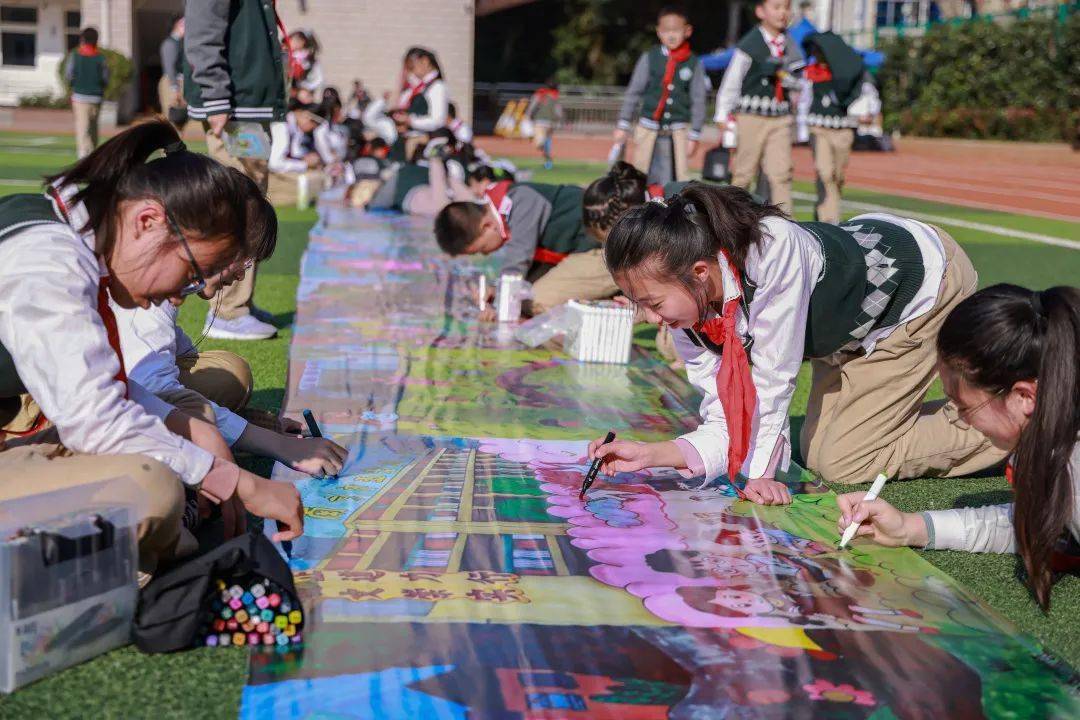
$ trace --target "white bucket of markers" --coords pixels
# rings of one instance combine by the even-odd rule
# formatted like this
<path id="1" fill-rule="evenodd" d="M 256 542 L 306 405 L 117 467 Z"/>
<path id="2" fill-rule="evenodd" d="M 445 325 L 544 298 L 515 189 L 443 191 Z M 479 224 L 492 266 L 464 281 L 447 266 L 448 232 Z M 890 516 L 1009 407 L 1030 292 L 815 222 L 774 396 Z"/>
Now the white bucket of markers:
<path id="1" fill-rule="evenodd" d="M 515 322 L 520 320 L 522 302 L 528 284 L 520 274 L 505 273 L 500 276 L 496 299 L 497 317 L 499 322 Z"/>
<path id="2" fill-rule="evenodd" d="M 568 301 L 567 308 L 576 316 L 575 327 L 566 333 L 564 340 L 564 350 L 573 358 L 586 362 L 625 364 L 629 362 L 633 336 L 634 309 L 609 301 L 580 302 Z"/>

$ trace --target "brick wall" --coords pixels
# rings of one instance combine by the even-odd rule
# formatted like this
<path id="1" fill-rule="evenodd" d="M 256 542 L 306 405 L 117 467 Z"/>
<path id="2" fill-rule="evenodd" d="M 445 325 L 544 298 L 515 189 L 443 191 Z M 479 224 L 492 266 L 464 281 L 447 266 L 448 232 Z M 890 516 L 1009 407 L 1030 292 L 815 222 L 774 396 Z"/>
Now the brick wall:
<path id="1" fill-rule="evenodd" d="M 464 118 L 471 118 L 474 32 L 474 0 L 305 0 L 277 0 L 278 12 L 288 29 L 306 29 L 314 32 L 321 46 L 320 59 L 327 85 L 336 86 L 343 95 L 347 94 L 354 79 L 362 80 L 370 93 L 377 97 L 385 90 L 392 90 L 397 94 L 402 58 L 407 48 L 414 45 L 426 47 L 435 52 L 446 76 L 451 98 Z"/>

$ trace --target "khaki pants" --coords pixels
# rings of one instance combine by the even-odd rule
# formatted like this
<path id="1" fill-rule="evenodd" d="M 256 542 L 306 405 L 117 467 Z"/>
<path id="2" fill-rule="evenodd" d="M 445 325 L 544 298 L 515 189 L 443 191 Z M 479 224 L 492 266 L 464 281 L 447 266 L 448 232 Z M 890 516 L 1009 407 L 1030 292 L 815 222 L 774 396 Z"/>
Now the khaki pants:
<path id="1" fill-rule="evenodd" d="M 326 188 L 326 175 L 320 170 L 310 170 L 304 173 L 270 173 L 268 184 L 268 196 L 273 205 L 280 207 L 291 207 L 296 206 L 299 198 L 299 178 L 303 176 L 307 177 L 309 202 L 314 200 Z"/>
<path id="2" fill-rule="evenodd" d="M 790 115 L 771 117 L 740 113 L 736 117 L 738 135 L 737 146 L 732 162 L 732 177 L 731 184 L 752 191 L 752 186 L 757 180 L 760 166 L 768 180 L 771 194 L 770 201 L 788 214 L 793 215 L 792 188 L 793 168 L 792 149 L 794 117 Z"/>
<path id="3" fill-rule="evenodd" d="M 533 287 L 532 314 L 540 314 L 570 300 L 594 300 L 612 298 L 619 290 L 607 269 L 602 248 L 583 252 L 573 253 L 537 280 Z"/>
<path id="4" fill-rule="evenodd" d="M 632 164 L 642 172 L 648 175 L 652 160 L 658 131 L 647 128 L 639 124 L 635 129 L 633 138 L 634 146 Z M 675 181 L 689 181 L 688 154 L 689 132 L 687 128 L 671 129 Z"/>
<path id="5" fill-rule="evenodd" d="M 101 103 L 88 103 L 72 100 L 72 106 L 75 122 L 75 130 L 77 153 L 79 159 L 86 157 L 97 145 L 99 136 L 98 127 L 98 121 Z"/>
<path id="6" fill-rule="evenodd" d="M 94 501 L 102 503 L 135 501 L 146 509 L 138 526 L 139 570 L 151 573 L 161 563 L 172 559 L 176 554 L 184 505 L 183 487 L 177 475 L 164 464 L 143 455 L 80 455 L 72 453 L 56 443 L 43 442 L 6 448 L 0 452 L 0 502 L 37 494 L 93 483 L 114 478 L 127 477 L 137 486 L 140 497 L 136 499 L 120 494 L 131 487 L 105 487 L 95 492 Z"/>
<path id="7" fill-rule="evenodd" d="M 818 201 L 815 210 L 815 216 L 818 221 L 836 224 L 840 222 L 841 212 L 840 203 L 846 168 L 849 160 L 854 138 L 854 131 L 848 128 L 833 128 L 811 127 L 810 138 L 817 180 Z"/>
<path id="8" fill-rule="evenodd" d="M 257 268 L 252 268 L 244 274 L 243 278 L 218 292 L 212 304 L 218 317 L 225 319 L 233 319 L 250 314 L 255 283 Z M 267 190 L 269 172 L 266 160 L 247 158 L 235 158 L 229 154 L 222 139 L 208 132 L 208 123 L 203 122 L 209 156 L 227 166 L 236 168 L 252 179 L 264 194 Z"/>
<path id="9" fill-rule="evenodd" d="M 831 483 L 866 482 L 880 472 L 892 478 L 959 476 L 987 468 L 1003 459 L 1006 453 L 993 447 L 980 432 L 951 425 L 942 402 L 924 403 L 925 394 L 936 375 L 936 335 L 951 309 L 977 289 L 977 274 L 965 253 L 948 234 L 937 228 L 945 249 L 947 265 L 937 302 L 927 313 L 897 328 L 868 355 L 839 354 L 811 361 L 813 374 L 805 424 L 801 432 L 801 444 L 806 465 Z"/>
<path id="10" fill-rule="evenodd" d="M 184 386 L 202 397 L 239 414 L 247 405 L 253 388 L 253 378 L 250 366 L 245 359 L 234 353 L 221 350 L 208 350 L 197 354 L 177 357 L 177 364 L 180 369 L 179 380 Z"/>

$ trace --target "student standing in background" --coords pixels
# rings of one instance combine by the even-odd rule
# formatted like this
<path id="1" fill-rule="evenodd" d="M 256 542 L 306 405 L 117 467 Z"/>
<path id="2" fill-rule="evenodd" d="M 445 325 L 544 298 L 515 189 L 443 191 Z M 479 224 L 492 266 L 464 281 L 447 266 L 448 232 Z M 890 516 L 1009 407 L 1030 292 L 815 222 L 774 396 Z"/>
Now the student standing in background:
<path id="1" fill-rule="evenodd" d="M 223 164 L 239 169 L 254 181 L 263 193 L 267 192 L 269 172 L 267 158 L 233 156 L 225 145 L 223 134 L 230 120 L 249 125 L 260 124 L 269 148 L 269 123 L 284 120 L 286 105 L 285 75 L 276 12 L 273 5 L 262 0 L 187 0 L 184 17 L 186 38 L 183 89 L 191 117 L 203 121 L 209 155 Z M 204 331 L 208 337 L 220 339 L 256 340 L 271 338 L 277 333 L 270 314 L 255 307 L 253 301 L 256 273 L 253 267 L 242 279 L 221 291 L 219 298 L 208 314 Z"/>
<path id="2" fill-rule="evenodd" d="M 109 77 L 109 71 L 104 57 L 98 47 L 98 30 L 93 27 L 87 27 L 80 33 L 80 45 L 70 53 L 65 70 L 65 76 L 71 87 L 71 99 L 75 122 L 75 131 L 78 159 L 86 157 L 97 145 L 99 115 Z"/>

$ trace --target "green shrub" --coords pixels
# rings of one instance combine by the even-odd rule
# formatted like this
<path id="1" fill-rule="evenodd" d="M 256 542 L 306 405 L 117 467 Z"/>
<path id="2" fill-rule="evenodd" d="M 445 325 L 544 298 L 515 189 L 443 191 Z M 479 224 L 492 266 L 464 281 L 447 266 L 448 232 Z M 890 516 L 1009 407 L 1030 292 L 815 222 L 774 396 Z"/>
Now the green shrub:
<path id="1" fill-rule="evenodd" d="M 29 108 L 64 109 L 70 106 L 70 100 L 64 95 L 57 96 L 48 91 L 18 97 L 18 107 Z"/>
<path id="2" fill-rule="evenodd" d="M 1080 14 L 1074 12 L 1064 24 L 1053 18 L 1027 18 L 999 24 L 984 19 L 961 24 L 932 25 L 921 38 L 899 37 L 882 45 L 887 59 L 880 72 L 886 129 L 928 136 L 1048 141 L 1071 138 L 1080 104 L 1080 90 L 1075 79 L 1080 76 Z"/>
<path id="3" fill-rule="evenodd" d="M 128 57 L 116 51 L 101 47 L 109 72 L 109 81 L 104 92 L 104 100 L 116 101 L 127 87 L 134 74 L 134 65 Z M 67 65 L 71 60 L 72 50 L 58 66 L 58 72 L 61 84 L 65 87 L 68 96 L 71 90 L 65 75 Z"/>

